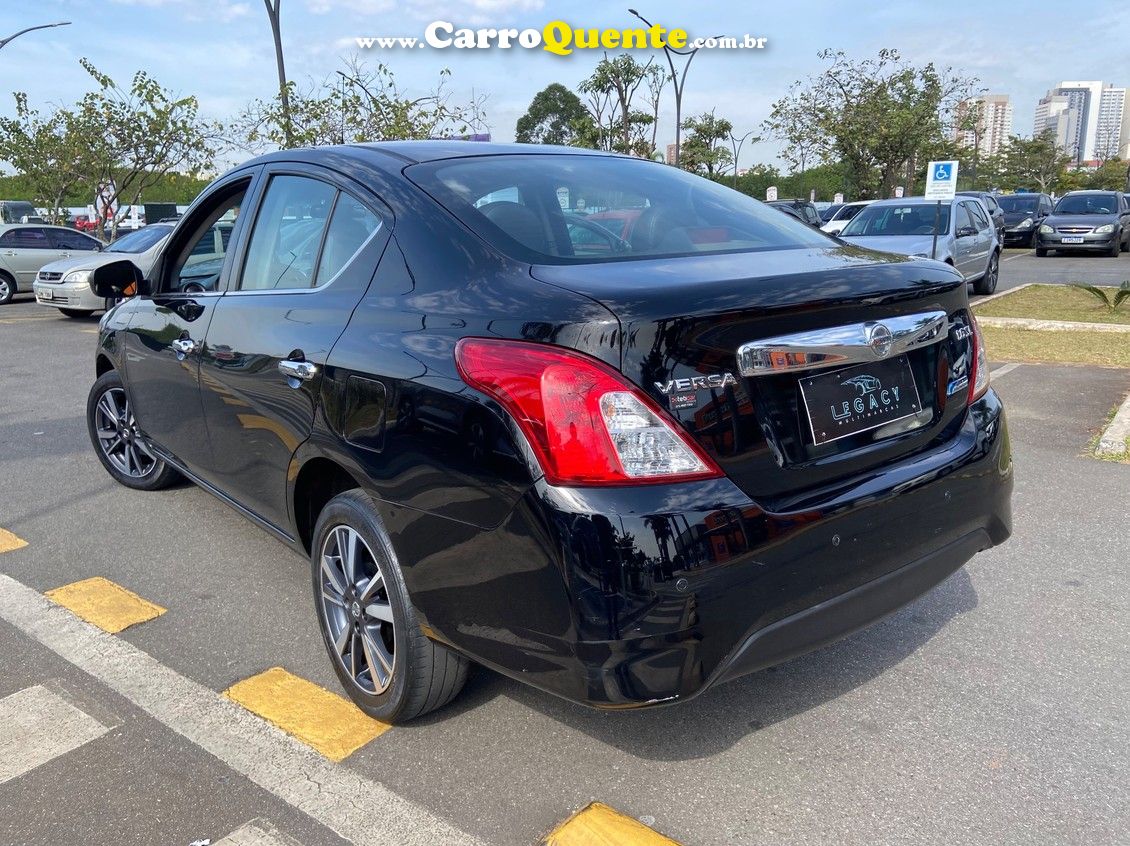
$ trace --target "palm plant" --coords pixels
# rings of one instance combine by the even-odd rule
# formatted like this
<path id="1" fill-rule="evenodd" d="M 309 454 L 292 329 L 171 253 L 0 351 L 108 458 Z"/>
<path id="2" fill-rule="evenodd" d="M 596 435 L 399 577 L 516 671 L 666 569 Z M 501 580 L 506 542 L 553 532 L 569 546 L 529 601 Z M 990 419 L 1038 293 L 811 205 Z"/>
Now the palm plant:
<path id="1" fill-rule="evenodd" d="M 1126 301 L 1130 298 L 1130 279 L 1123 282 L 1113 296 L 1108 295 L 1107 290 L 1093 285 L 1086 285 L 1079 283 L 1072 283 L 1071 287 L 1085 291 L 1100 299 L 1108 311 L 1114 313 Z"/>

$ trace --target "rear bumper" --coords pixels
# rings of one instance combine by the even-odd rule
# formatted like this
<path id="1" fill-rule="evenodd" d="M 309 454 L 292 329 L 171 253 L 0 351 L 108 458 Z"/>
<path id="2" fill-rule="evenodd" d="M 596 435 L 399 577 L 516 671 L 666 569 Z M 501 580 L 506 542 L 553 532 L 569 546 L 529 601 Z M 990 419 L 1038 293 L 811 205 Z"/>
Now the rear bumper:
<path id="1" fill-rule="evenodd" d="M 502 673 L 574 701 L 601 708 L 632 708 L 687 699 L 714 685 L 803 654 L 885 617 L 940 583 L 976 553 L 1006 540 L 1011 532 L 1012 466 L 1005 415 L 992 389 L 972 406 L 956 435 L 930 449 L 827 490 L 790 512 L 768 512 L 725 479 L 692 484 L 613 489 L 564 489 L 536 483 L 501 526 L 466 540 L 463 549 L 475 549 L 474 561 L 452 556 L 421 563 L 408 571 L 409 589 L 428 633 Z M 438 525 L 417 531 L 444 532 Z M 458 593 L 440 586 L 458 583 Z"/>
<path id="2" fill-rule="evenodd" d="M 728 681 L 759 670 L 779 664 L 845 637 L 889 615 L 923 595 L 950 576 L 978 552 L 995 545 L 986 529 L 977 529 L 888 574 L 754 632 L 716 672 L 712 682 Z"/>

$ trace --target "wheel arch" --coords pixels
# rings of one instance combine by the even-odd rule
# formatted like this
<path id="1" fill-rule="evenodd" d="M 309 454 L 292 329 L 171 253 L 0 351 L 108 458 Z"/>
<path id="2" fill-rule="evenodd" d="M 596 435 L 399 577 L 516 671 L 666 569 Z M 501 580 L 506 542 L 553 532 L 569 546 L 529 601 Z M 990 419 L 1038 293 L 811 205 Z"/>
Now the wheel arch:
<path id="1" fill-rule="evenodd" d="M 115 367 L 109 356 L 101 353 L 96 356 L 96 378 L 100 377 L 105 374 L 105 373 L 115 369 Z"/>
<path id="2" fill-rule="evenodd" d="M 299 542 L 308 553 L 311 549 L 314 529 L 321 511 L 332 498 L 348 490 L 362 487 L 356 477 L 340 464 L 325 456 L 314 456 L 303 463 L 295 478 L 292 500 L 294 520 Z"/>

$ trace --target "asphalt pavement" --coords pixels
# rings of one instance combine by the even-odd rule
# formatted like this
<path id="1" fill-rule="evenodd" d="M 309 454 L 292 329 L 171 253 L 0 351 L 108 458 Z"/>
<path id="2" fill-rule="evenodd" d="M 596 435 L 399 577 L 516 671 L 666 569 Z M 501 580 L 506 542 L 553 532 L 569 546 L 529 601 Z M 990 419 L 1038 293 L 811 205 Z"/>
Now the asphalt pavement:
<path id="1" fill-rule="evenodd" d="M 62 842 L 119 844 L 417 842 L 534 845 L 562 820 L 591 801 L 603 802 L 685 844 L 1117 844 L 1130 828 L 1130 723 L 1127 719 L 1130 615 L 1126 570 L 1130 466 L 1091 459 L 1087 444 L 1130 389 L 1128 370 L 1023 364 L 1000 371 L 994 382 L 1008 409 L 1016 468 L 1015 535 L 1006 545 L 981 554 L 937 589 L 889 619 L 819 652 L 713 690 L 682 706 L 631 713 L 601 713 L 574 706 L 481 669 L 452 706 L 408 726 L 392 728 L 338 763 L 325 760 L 218 694 L 276 665 L 333 691 L 339 690 L 316 630 L 307 562 L 204 492 L 190 486 L 150 494 L 114 485 L 91 452 L 82 415 L 93 368 L 96 320 L 70 320 L 25 299 L 0 310 L 0 527 L 27 543 L 0 555 L 0 714 L 52 714 L 53 731 L 28 718 L 7 740 L 0 729 L 0 843 L 45 846 Z M 115 636 L 96 631 L 38 597 L 43 592 L 93 576 L 105 577 L 168 610 Z M 1130 278 L 1130 257 L 1040 259 L 1015 251 L 1002 266 L 1002 286 L 1107 271 Z"/>

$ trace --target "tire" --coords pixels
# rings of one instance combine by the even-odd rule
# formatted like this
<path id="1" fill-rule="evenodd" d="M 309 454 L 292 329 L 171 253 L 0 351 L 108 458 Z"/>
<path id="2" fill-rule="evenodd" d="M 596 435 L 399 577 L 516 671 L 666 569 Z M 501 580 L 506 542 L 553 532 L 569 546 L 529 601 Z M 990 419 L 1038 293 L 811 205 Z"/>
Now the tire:
<path id="1" fill-rule="evenodd" d="M 123 384 L 117 371 L 111 370 L 101 376 L 94 384 L 89 392 L 87 404 L 87 422 L 88 432 L 96 453 L 105 468 L 116 481 L 127 487 L 138 490 L 158 490 L 180 481 L 180 474 L 152 452 L 138 431 Z"/>
<path id="2" fill-rule="evenodd" d="M 1035 253 L 1037 257 L 1048 257 L 1048 249 L 1046 248 L 1036 247 Z"/>
<path id="3" fill-rule="evenodd" d="M 1122 251 L 1120 239 L 1115 239 L 1112 243 L 1111 247 L 1108 253 L 1109 257 L 1114 258 L 1118 258 Z"/>
<path id="4" fill-rule="evenodd" d="M 999 253 L 994 252 L 991 257 L 987 268 L 983 276 L 974 283 L 974 292 L 979 295 L 991 295 L 996 289 L 999 277 Z"/>
<path id="5" fill-rule="evenodd" d="M 94 312 L 91 310 L 75 309 L 65 308 L 60 308 L 59 311 L 68 318 L 85 318 L 91 316 Z"/>
<path id="6" fill-rule="evenodd" d="M 1031 249 L 1037 247 L 1038 232 L 1034 229 L 1028 240 L 1027 247 Z"/>
<path id="7" fill-rule="evenodd" d="M 358 488 L 335 496 L 319 514 L 311 547 L 311 573 L 318 623 L 330 661 L 341 683 L 353 701 L 368 715 L 387 723 L 402 723 L 448 704 L 459 692 L 467 679 L 468 660 L 425 636 L 418 622 L 393 549 L 370 497 Z"/>
<path id="8" fill-rule="evenodd" d="M 11 302 L 16 292 L 16 284 L 13 278 L 6 273 L 0 271 L 0 305 L 5 305 Z"/>

